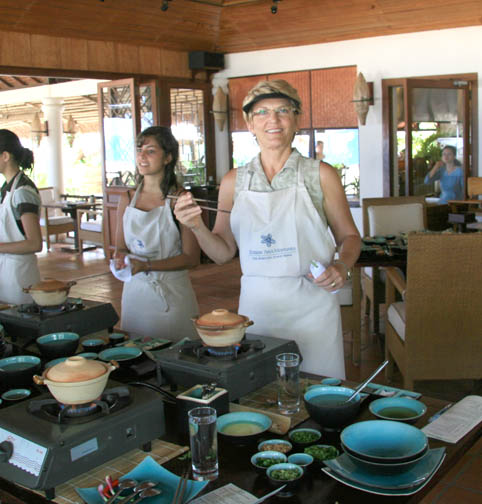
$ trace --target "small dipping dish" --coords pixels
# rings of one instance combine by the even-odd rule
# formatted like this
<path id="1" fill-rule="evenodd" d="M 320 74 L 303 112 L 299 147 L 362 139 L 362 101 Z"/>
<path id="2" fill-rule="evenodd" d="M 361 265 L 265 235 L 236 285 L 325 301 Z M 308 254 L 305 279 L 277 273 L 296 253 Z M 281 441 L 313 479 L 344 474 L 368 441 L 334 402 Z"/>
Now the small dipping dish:
<path id="1" fill-rule="evenodd" d="M 7 391 L 2 394 L 1 398 L 6 401 L 16 401 L 24 399 L 30 396 L 32 392 L 28 389 L 12 389 Z"/>

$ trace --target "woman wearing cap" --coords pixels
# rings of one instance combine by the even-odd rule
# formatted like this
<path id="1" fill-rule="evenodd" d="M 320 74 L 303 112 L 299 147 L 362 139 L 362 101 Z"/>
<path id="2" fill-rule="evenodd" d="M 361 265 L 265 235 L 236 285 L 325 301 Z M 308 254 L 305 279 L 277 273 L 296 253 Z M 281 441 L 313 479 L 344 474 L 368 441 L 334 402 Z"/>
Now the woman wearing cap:
<path id="1" fill-rule="evenodd" d="M 6 129 L 0 129 L 0 172 L 6 179 L 0 191 L 0 301 L 14 304 L 31 303 L 32 299 L 30 295 L 23 292 L 22 288 L 30 286 L 41 281 L 35 253 L 42 250 L 42 240 L 39 219 L 40 197 L 36 186 L 19 168 L 28 169 L 33 166 L 33 155 L 32 151 L 22 146 L 16 134 Z"/>
<path id="2" fill-rule="evenodd" d="M 221 265 L 233 258 L 238 246 L 242 273 L 239 312 L 253 320 L 252 333 L 296 340 L 302 354 L 304 371 L 341 378 L 345 377 L 340 311 L 337 296 L 332 294 L 342 287 L 359 254 L 360 237 L 352 218 L 340 179 L 335 169 L 328 164 L 303 157 L 291 145 L 297 130 L 301 104 L 297 91 L 283 80 L 261 81 L 244 98 L 243 111 L 249 131 L 255 135 L 260 148 L 260 154 L 247 165 L 231 171 L 223 178 L 220 188 L 218 208 L 231 211 L 231 215 L 219 211 L 212 233 L 201 220 L 201 210 L 189 193 L 179 197 L 175 209 L 177 218 L 192 229 L 201 247 L 210 258 Z M 315 280 L 310 273 L 310 262 L 316 259 L 327 267 Z M 335 238 L 339 259 L 334 260 L 335 247 L 329 231 Z"/>

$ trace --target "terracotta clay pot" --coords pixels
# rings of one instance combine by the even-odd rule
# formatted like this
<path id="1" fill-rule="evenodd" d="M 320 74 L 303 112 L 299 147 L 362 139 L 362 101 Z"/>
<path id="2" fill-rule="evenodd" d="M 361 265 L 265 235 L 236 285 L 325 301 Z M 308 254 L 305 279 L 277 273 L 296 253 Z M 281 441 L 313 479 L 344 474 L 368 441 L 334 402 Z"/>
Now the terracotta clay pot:
<path id="1" fill-rule="evenodd" d="M 37 305 L 42 306 L 55 306 L 63 304 L 67 299 L 70 288 L 77 283 L 75 281 L 63 282 L 51 278 L 47 278 L 40 282 L 27 288 L 23 288 L 23 291 L 30 294 Z"/>
<path id="2" fill-rule="evenodd" d="M 230 312 L 225 309 L 216 309 L 211 312 L 203 315 L 198 318 L 192 319 L 199 335 L 203 342 L 207 345 L 215 347 L 220 347 L 233 345 L 240 342 L 243 338 L 247 327 L 254 323 L 248 317 Z"/>
<path id="3" fill-rule="evenodd" d="M 77 356 L 73 356 L 58 364 L 46 369 L 41 376 L 33 375 L 34 382 L 39 385 L 46 385 L 56 400 L 63 404 L 71 405 L 88 403 L 100 397 L 106 385 L 110 373 L 118 367 L 117 362 L 106 363 Z"/>

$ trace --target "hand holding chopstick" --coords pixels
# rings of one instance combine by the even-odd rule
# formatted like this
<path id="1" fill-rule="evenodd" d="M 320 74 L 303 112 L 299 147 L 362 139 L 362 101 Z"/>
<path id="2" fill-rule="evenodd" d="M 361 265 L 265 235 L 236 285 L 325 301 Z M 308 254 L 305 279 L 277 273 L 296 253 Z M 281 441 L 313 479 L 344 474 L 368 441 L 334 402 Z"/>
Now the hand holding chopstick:
<path id="1" fill-rule="evenodd" d="M 231 213 L 230 211 L 206 206 L 199 205 L 198 204 L 199 208 L 210 211 L 218 212 L 222 212 L 230 214 Z M 192 198 L 194 202 L 218 203 L 214 201 L 196 198 Z M 169 199 L 177 200 L 180 196 L 172 195 L 165 196 Z"/>

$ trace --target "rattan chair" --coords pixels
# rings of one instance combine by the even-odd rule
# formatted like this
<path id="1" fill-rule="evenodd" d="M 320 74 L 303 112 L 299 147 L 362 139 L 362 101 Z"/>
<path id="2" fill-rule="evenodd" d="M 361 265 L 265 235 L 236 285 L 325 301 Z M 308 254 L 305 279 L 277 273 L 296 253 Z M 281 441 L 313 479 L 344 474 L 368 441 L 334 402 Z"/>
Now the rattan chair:
<path id="1" fill-rule="evenodd" d="M 395 363 L 403 376 L 404 388 L 413 390 L 415 380 L 481 379 L 482 373 L 482 233 L 459 234 L 455 233 L 410 233 L 408 239 L 408 257 L 406 281 L 395 268 L 386 268 L 386 300 L 387 304 L 385 346 L 386 357 L 389 361 L 386 373 L 388 380 L 392 380 Z M 396 301 L 396 291 L 402 295 L 403 301 Z"/>
<path id="2" fill-rule="evenodd" d="M 404 196 L 402 197 L 374 198 L 366 198 L 362 200 L 363 233 L 364 237 L 380 235 L 396 235 L 413 231 L 420 231 L 427 228 L 427 210 L 424 196 Z M 380 319 L 379 308 L 380 304 L 384 303 L 385 295 L 385 284 L 381 277 L 379 268 L 362 268 L 361 279 L 363 291 L 363 299 L 365 303 L 365 314 L 370 315 L 373 322 L 373 333 L 379 333 L 379 323 Z"/>
<path id="3" fill-rule="evenodd" d="M 50 236 L 55 235 L 57 241 L 59 234 L 67 234 L 75 230 L 74 220 L 70 217 L 66 215 L 59 209 L 42 206 L 40 216 L 40 223 L 42 235 L 46 243 L 47 250 L 50 250 Z M 42 204 L 43 205 L 55 202 L 55 191 L 53 187 L 44 187 L 38 189 Z"/>

